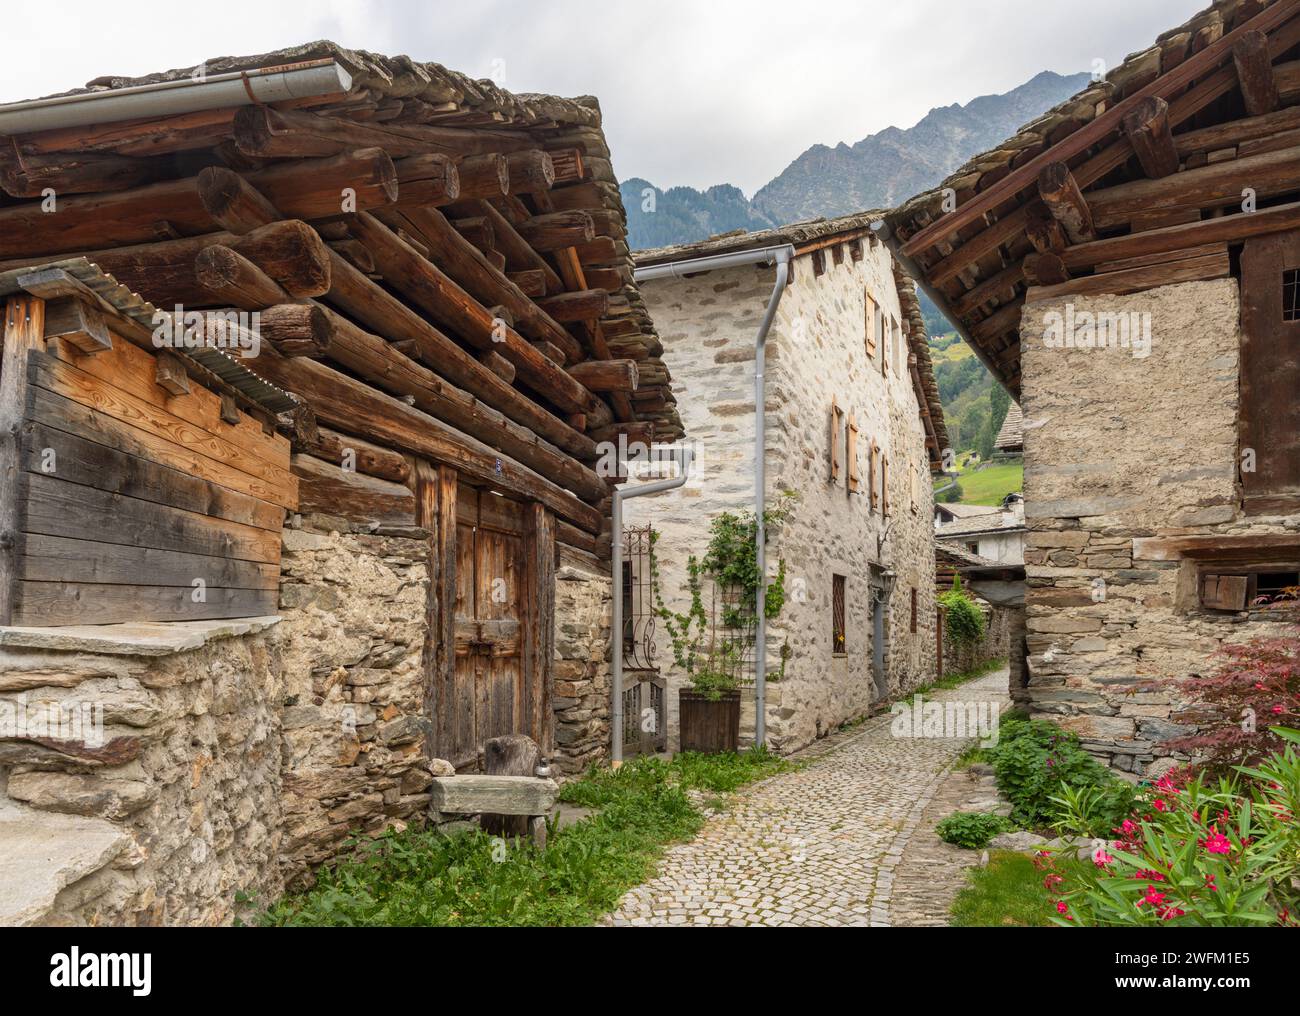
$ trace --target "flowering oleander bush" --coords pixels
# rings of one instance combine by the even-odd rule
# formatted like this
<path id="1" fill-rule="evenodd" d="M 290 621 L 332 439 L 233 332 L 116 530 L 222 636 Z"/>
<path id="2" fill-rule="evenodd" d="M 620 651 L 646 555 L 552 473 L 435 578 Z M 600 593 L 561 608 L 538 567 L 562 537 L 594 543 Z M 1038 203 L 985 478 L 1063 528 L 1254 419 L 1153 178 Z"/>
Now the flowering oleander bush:
<path id="1" fill-rule="evenodd" d="M 1054 899 L 1057 924 L 1084 926 L 1300 926 L 1300 831 L 1295 818 L 1300 805 L 1300 760 L 1293 745 L 1300 744 L 1300 732 L 1278 728 L 1273 732 L 1287 747 L 1253 767 L 1241 767 L 1233 777 L 1192 776 L 1189 771 L 1168 775 L 1142 792 L 1136 811 L 1116 828 L 1114 841 L 1097 841 L 1091 869 L 1060 868 L 1049 854 L 1039 856 L 1045 874 L 1044 885 Z"/>
<path id="2" fill-rule="evenodd" d="M 1224 647 L 1219 654 L 1222 663 L 1211 676 L 1190 678 L 1179 685 L 1205 712 L 1199 733 L 1169 741 L 1161 748 L 1191 754 L 1206 768 L 1222 776 L 1233 772 L 1237 766 L 1252 764 L 1282 749 L 1283 743 L 1268 725 L 1300 723 L 1300 638 L 1295 635 Z"/>

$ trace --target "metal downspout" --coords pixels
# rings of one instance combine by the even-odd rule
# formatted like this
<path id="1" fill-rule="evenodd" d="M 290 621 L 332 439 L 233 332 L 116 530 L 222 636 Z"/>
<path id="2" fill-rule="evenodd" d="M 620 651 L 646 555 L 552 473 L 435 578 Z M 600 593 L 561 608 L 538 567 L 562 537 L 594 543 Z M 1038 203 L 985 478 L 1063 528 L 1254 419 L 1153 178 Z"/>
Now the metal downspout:
<path id="1" fill-rule="evenodd" d="M 766 628 L 765 607 L 766 567 L 765 536 L 765 344 L 781 300 L 790 279 L 791 266 L 796 253 L 792 244 L 638 268 L 633 275 L 638 283 L 662 278 L 679 277 L 738 266 L 776 263 L 776 280 L 756 337 L 755 360 L 755 474 L 756 562 L 759 579 L 756 598 L 755 693 L 755 746 L 764 746 L 766 741 L 765 703 L 766 667 Z M 616 522 L 615 539 L 620 539 Z M 616 491 L 615 510 L 619 510 Z M 618 706 L 621 715 L 621 692 Z"/>

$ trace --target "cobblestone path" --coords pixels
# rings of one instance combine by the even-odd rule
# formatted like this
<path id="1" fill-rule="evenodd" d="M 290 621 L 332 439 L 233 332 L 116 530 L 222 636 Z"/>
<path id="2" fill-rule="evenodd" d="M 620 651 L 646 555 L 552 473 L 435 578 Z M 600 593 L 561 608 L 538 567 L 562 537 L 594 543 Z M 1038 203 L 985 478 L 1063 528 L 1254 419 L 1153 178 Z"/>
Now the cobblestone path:
<path id="1" fill-rule="evenodd" d="M 933 864 L 933 859 L 908 850 L 931 801 L 968 741 L 893 737 L 890 730 L 892 717 L 888 712 L 851 731 L 828 738 L 795 757 L 809 760 L 799 771 L 774 776 L 737 793 L 726 811 L 712 816 L 695 840 L 668 849 L 660 863 L 658 877 L 628 892 L 604 923 L 616 926 L 798 925 L 803 926 L 888 926 L 895 922 L 891 906 L 895 884 L 901 878 L 910 887 L 917 881 L 908 864 Z M 1004 669 L 950 691 L 935 693 L 926 700 L 1006 701 L 1008 674 Z M 942 924 L 955 885 L 930 899 L 909 891 L 905 916 L 897 923 L 918 923 L 925 915 Z M 961 879 L 961 857 L 955 854 L 933 872 L 945 881 Z M 929 916 L 916 911 L 932 903 L 938 912 Z"/>

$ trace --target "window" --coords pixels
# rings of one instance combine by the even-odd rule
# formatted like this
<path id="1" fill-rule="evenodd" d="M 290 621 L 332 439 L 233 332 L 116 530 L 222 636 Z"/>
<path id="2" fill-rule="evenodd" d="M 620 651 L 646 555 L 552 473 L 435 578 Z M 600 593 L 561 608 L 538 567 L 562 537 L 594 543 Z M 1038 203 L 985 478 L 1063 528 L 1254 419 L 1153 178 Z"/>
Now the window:
<path id="1" fill-rule="evenodd" d="M 918 594 L 916 589 L 912 587 L 910 599 L 910 630 L 914 635 L 918 630 Z"/>
<path id="2" fill-rule="evenodd" d="M 845 620 L 846 578 L 840 575 L 833 575 L 832 604 L 832 650 L 834 654 L 841 655 L 846 654 L 846 629 Z"/>
<path id="3" fill-rule="evenodd" d="M 978 556 L 979 550 L 979 544 L 975 541 L 968 541 L 965 545 L 967 551 Z"/>
<path id="4" fill-rule="evenodd" d="M 1204 609 L 1229 611 L 1243 611 L 1254 605 L 1274 601 L 1280 597 L 1289 597 L 1297 594 L 1293 591 L 1300 590 L 1300 570 L 1285 571 L 1262 571 L 1234 574 L 1224 574 L 1216 572 L 1202 572 L 1199 581 L 1199 602 Z"/>
<path id="5" fill-rule="evenodd" d="M 821 277 L 825 272 L 825 257 L 824 250 L 820 249 L 813 252 L 811 258 L 815 277 Z"/>
<path id="6" fill-rule="evenodd" d="M 889 330 L 889 319 L 881 313 L 881 339 L 880 343 L 881 355 L 881 374 L 887 377 L 889 372 L 890 348 L 892 337 Z"/>
<path id="7" fill-rule="evenodd" d="M 868 357 L 874 357 L 877 351 L 879 311 L 875 302 L 868 293 L 865 297 L 865 346 Z"/>
<path id="8" fill-rule="evenodd" d="M 1283 272 L 1283 320 L 1289 322 L 1300 321 L 1300 269 L 1291 269 Z"/>

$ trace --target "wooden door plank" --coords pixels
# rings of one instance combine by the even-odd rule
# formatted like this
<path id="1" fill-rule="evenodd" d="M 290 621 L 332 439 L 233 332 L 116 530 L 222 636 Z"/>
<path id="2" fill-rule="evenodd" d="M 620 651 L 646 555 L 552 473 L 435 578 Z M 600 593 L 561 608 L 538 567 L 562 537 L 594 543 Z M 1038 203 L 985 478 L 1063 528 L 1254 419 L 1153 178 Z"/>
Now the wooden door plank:
<path id="1" fill-rule="evenodd" d="M 524 636 L 523 679 L 528 731 L 547 757 L 554 751 L 554 727 L 552 703 L 552 667 L 554 655 L 555 537 L 555 517 L 541 505 L 534 503 L 528 506 L 528 536 L 525 542 L 524 589 Z"/>

